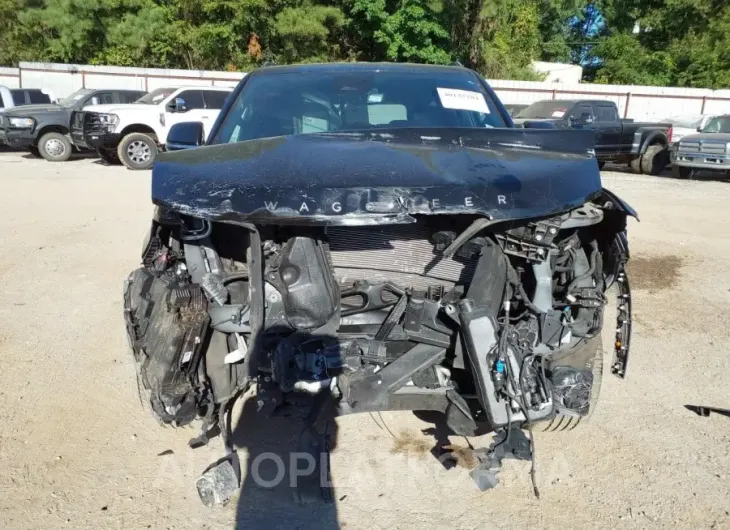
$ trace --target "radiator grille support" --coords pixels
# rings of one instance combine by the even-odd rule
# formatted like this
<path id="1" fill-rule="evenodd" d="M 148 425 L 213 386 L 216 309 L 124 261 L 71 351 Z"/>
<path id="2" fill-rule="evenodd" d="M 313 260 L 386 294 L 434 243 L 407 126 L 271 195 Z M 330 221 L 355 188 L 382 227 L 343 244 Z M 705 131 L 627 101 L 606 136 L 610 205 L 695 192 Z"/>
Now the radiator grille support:
<path id="1" fill-rule="evenodd" d="M 426 225 L 418 224 L 371 227 L 328 227 L 327 232 L 330 251 L 330 258 L 337 280 L 342 284 L 349 284 L 359 280 L 365 280 L 374 283 L 391 281 L 402 287 L 411 287 L 425 291 L 429 286 L 440 285 L 451 288 L 458 284 L 468 284 L 473 276 L 476 260 L 457 257 L 446 258 L 436 253 L 431 239 L 432 233 Z"/>

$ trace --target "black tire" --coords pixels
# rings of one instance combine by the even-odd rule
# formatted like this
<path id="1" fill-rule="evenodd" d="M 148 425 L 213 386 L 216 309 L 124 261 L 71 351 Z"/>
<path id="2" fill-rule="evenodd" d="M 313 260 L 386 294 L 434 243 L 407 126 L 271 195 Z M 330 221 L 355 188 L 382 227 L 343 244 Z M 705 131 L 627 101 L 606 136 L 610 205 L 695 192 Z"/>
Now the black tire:
<path id="1" fill-rule="evenodd" d="M 679 179 L 690 179 L 694 176 L 694 171 L 692 168 L 673 165 L 672 170 L 672 177 Z"/>
<path id="2" fill-rule="evenodd" d="M 656 176 L 660 174 L 669 163 L 668 151 L 661 144 L 656 144 L 648 147 L 646 151 L 641 158 L 641 169 L 644 174 Z"/>
<path id="3" fill-rule="evenodd" d="M 100 158 L 108 165 L 120 165 L 121 162 L 115 149 L 97 149 L 97 153 Z"/>
<path id="4" fill-rule="evenodd" d="M 599 170 L 602 170 L 604 167 L 606 163 L 605 161 L 600 161 L 599 159 L 598 164 Z"/>
<path id="5" fill-rule="evenodd" d="M 41 155 L 37 146 L 31 146 L 27 148 L 29 152 L 32 156 L 39 158 L 41 157 Z"/>
<path id="6" fill-rule="evenodd" d="M 642 174 L 641 161 L 641 156 L 634 159 L 630 160 L 629 165 L 633 172 L 638 174 Z"/>
<path id="7" fill-rule="evenodd" d="M 71 156 L 73 152 L 73 147 L 69 139 L 63 134 L 55 132 L 51 132 L 42 136 L 38 144 L 39 154 L 45 159 L 52 162 L 60 162 L 67 161 Z"/>
<path id="8" fill-rule="evenodd" d="M 122 163 L 128 168 L 134 170 L 143 170 L 150 169 L 154 163 L 158 150 L 156 142 L 152 136 L 142 133 L 131 133 L 124 137 L 117 148 L 117 154 Z"/>

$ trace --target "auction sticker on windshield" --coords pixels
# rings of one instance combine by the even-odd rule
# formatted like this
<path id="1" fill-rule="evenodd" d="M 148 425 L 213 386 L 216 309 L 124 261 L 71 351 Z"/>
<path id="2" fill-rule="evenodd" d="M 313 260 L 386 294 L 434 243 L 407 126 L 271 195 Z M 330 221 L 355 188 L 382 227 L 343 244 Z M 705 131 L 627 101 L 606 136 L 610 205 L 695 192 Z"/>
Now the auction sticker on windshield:
<path id="1" fill-rule="evenodd" d="M 490 113 L 489 109 L 483 95 L 479 92 L 455 89 L 443 88 L 438 87 L 437 90 L 441 103 L 443 107 L 449 109 L 473 111 L 488 114 Z"/>
<path id="2" fill-rule="evenodd" d="M 567 109 L 563 108 L 559 108 L 561 109 L 557 109 L 552 113 L 552 117 L 557 118 L 562 118 L 565 114 L 567 111 Z"/>

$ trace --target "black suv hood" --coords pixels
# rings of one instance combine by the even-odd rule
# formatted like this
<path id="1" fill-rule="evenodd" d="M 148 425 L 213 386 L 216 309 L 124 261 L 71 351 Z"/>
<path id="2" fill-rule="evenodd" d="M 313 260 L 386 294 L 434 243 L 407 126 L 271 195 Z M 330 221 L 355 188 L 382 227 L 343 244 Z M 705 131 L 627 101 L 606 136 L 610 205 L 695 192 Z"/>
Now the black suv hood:
<path id="1" fill-rule="evenodd" d="M 217 145 L 163 154 L 158 157 L 152 173 L 152 199 L 155 204 L 180 213 L 213 220 L 247 221 L 279 223 L 364 224 L 405 223 L 413 221 L 412 214 L 474 214 L 499 219 L 529 218 L 556 214 L 581 205 L 601 194 L 600 173 L 593 153 L 594 137 L 585 131 L 510 129 L 379 129 L 374 132 L 308 134 Z"/>

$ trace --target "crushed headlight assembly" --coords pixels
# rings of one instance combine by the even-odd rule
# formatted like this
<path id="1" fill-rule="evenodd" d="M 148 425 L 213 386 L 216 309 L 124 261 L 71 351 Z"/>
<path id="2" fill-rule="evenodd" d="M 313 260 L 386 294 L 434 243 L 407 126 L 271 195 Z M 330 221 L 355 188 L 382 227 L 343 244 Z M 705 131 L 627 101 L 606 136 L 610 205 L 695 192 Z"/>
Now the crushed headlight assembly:
<path id="1" fill-rule="evenodd" d="M 34 120 L 31 118 L 16 118 L 10 117 L 9 120 L 10 127 L 14 128 L 18 128 L 22 129 L 31 128 L 34 126 Z"/>

